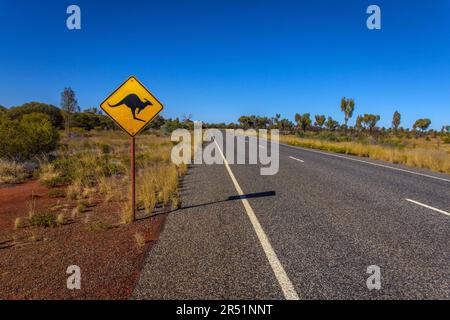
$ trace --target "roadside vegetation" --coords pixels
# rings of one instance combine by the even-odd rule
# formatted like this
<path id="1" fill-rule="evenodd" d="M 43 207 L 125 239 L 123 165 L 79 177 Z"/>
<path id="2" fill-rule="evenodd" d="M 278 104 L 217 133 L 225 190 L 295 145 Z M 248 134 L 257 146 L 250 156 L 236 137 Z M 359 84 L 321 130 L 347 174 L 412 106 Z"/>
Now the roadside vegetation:
<path id="1" fill-rule="evenodd" d="M 277 114 L 273 117 L 247 116 L 241 116 L 234 127 L 246 129 L 280 129 L 280 141 L 291 145 L 371 158 L 409 166 L 432 170 L 437 172 L 450 173 L 450 125 L 444 125 L 440 131 L 429 129 L 432 120 L 425 118 L 417 119 L 411 128 L 401 127 L 401 114 L 396 110 L 393 115 L 391 128 L 378 127 L 380 116 L 375 114 L 364 114 L 356 116 L 355 122 L 353 126 L 348 125 L 350 119 L 354 116 L 356 105 L 354 99 L 345 98 L 341 98 L 340 109 L 343 114 L 344 121 L 342 125 L 332 117 L 318 114 L 313 116 L 309 113 L 297 113 L 294 118 L 295 123 Z"/>
<path id="2" fill-rule="evenodd" d="M 0 184 L 22 183 L 31 177 L 38 177 L 41 183 L 49 187 L 66 186 L 67 197 L 76 201 L 80 194 L 99 191 L 108 199 L 114 199 L 122 177 L 128 175 L 128 142 L 125 136 L 109 118 L 96 108 L 85 108 L 82 112 L 72 88 L 65 88 L 61 94 L 60 107 L 34 101 L 10 108 L 0 107 Z M 204 128 L 280 129 L 281 141 L 292 145 L 372 158 L 446 173 L 450 173 L 450 125 L 443 126 L 440 130 L 430 130 L 431 120 L 426 118 L 417 119 L 411 128 L 402 127 L 401 113 L 394 111 L 392 118 L 392 125 L 388 128 L 378 126 L 381 116 L 374 114 L 358 114 L 355 99 L 343 97 L 337 106 L 342 113 L 343 123 L 323 114 L 297 113 L 292 121 L 277 114 L 273 117 L 255 116 L 241 116 L 236 123 L 203 124 Z M 171 145 L 168 137 L 172 131 L 179 128 L 193 129 L 192 115 L 184 115 L 180 118 L 166 119 L 159 116 L 150 124 L 139 139 L 138 165 L 141 169 L 137 177 L 145 182 L 138 185 L 139 192 L 151 195 L 137 199 L 139 207 L 149 211 L 159 203 L 176 207 L 180 205 L 175 186 L 176 174 L 182 174 L 187 169 L 171 167 L 168 159 Z M 145 177 L 146 167 L 151 167 L 153 174 Z M 157 176 L 163 176 L 167 181 L 162 184 Z M 352 118 L 355 124 L 350 125 Z"/>
<path id="3" fill-rule="evenodd" d="M 27 227 L 55 227 L 79 216 L 100 203 L 115 203 L 119 216 L 119 223 L 131 223 L 130 192 L 130 157 L 129 153 L 130 143 L 128 136 L 117 128 L 110 119 L 94 108 L 81 112 L 73 90 L 66 87 L 61 94 L 61 108 L 38 102 L 32 102 L 10 108 L 0 107 L 0 184 L 15 184 L 24 182 L 31 178 L 38 179 L 40 184 L 50 189 L 47 197 L 57 199 L 59 204 L 47 212 L 35 212 L 33 194 L 28 216 L 19 217 L 15 224 L 16 229 Z M 181 202 L 178 189 L 179 180 L 187 171 L 186 165 L 175 166 L 170 160 L 171 149 L 172 145 L 168 133 L 176 127 L 188 126 L 186 121 L 157 119 L 148 130 L 136 138 L 137 216 L 150 216 L 155 210 L 178 209 Z M 93 217 L 86 216 L 85 222 Z M 70 213 L 66 212 L 68 208 L 72 208 Z"/>
<path id="4" fill-rule="evenodd" d="M 170 160 L 172 144 L 169 133 L 178 127 L 190 128 L 191 121 L 157 117 L 141 135 L 136 138 L 136 220 L 132 223 L 130 200 L 130 138 L 115 125 L 110 119 L 95 108 L 80 109 L 73 89 L 65 88 L 61 95 L 60 107 L 38 102 L 32 102 L 9 108 L 0 107 L 0 267 L 1 299 L 81 298 L 96 299 L 106 297 L 128 299 L 134 287 L 144 253 L 158 237 L 167 213 L 180 207 L 179 181 L 188 169 L 185 165 L 176 166 Z M 63 271 L 75 261 L 91 274 L 83 281 L 83 290 L 73 292 L 60 285 L 66 275 Z M 45 256 L 45 264 L 36 269 L 34 263 Z"/>

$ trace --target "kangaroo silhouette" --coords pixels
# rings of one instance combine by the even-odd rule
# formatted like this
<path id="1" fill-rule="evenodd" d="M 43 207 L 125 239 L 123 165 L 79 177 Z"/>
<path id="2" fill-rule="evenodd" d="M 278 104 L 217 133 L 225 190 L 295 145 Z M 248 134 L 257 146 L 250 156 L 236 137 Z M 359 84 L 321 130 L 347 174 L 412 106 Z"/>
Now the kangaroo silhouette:
<path id="1" fill-rule="evenodd" d="M 146 121 L 136 117 L 136 110 L 138 115 L 143 109 L 144 109 L 148 106 L 154 105 L 151 102 L 146 99 L 143 99 L 146 101 L 141 101 L 139 97 L 135 94 L 129 94 L 118 103 L 113 105 L 109 104 L 109 101 L 108 104 L 111 107 L 117 107 L 123 105 L 127 106 L 131 111 L 132 113 L 133 119 L 144 122 Z"/>

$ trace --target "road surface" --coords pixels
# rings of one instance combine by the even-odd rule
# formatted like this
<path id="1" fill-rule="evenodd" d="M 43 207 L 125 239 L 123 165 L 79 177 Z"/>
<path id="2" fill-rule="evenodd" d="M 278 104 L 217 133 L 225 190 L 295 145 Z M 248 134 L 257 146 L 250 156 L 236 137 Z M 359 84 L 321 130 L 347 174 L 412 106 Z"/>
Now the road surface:
<path id="1" fill-rule="evenodd" d="M 160 239 L 147 255 L 142 274 L 133 294 L 134 299 L 433 299 L 450 299 L 450 176 L 367 159 L 280 145 L 280 168 L 278 174 L 271 176 L 260 176 L 260 165 L 193 165 L 182 185 L 182 209 L 169 214 Z M 368 277 L 367 268 L 373 265 L 380 266 L 382 288 L 369 290 L 366 283 Z"/>

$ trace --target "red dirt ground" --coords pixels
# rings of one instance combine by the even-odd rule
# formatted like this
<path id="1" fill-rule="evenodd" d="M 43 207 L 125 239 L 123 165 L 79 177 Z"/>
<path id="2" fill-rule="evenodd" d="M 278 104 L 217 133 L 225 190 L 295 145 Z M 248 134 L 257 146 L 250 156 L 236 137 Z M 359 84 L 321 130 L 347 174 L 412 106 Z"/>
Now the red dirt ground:
<path id="1" fill-rule="evenodd" d="M 138 278 L 144 257 L 153 242 L 157 240 L 165 219 L 165 214 L 139 220 L 133 224 L 125 225 L 119 224 L 119 203 L 105 203 L 96 199 L 93 206 L 73 219 L 70 214 L 76 203 L 67 203 L 66 198 L 50 198 L 48 194 L 49 190 L 35 181 L 30 181 L 20 185 L 5 187 L 0 187 L 0 299 L 128 299 Z M 36 212 L 47 212 L 64 213 L 68 220 L 63 226 L 47 228 L 27 226 L 14 230 L 14 222 L 17 217 L 27 218 L 33 193 L 35 200 Z M 68 275 L 66 271 L 69 265 L 78 265 L 81 269 L 81 290 L 69 290 L 66 286 Z M 143 248 L 138 245 L 134 237 L 137 232 L 143 234 L 147 243 Z M 100 221 L 106 224 L 107 229 L 93 230 L 89 226 Z"/>

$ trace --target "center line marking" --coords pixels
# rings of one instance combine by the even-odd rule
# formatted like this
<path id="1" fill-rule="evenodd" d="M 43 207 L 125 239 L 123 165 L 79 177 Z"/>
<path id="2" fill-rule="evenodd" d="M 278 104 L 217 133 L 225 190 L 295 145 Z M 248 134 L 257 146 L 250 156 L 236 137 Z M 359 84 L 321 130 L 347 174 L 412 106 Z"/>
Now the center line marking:
<path id="1" fill-rule="evenodd" d="M 300 162 L 304 163 L 304 160 L 299 159 L 291 156 L 289 156 L 289 158 Z"/>
<path id="2" fill-rule="evenodd" d="M 220 147 L 215 140 L 214 140 L 224 161 L 224 164 L 229 174 L 237 192 L 241 196 L 241 200 L 248 216 L 254 229 L 265 254 L 280 286 L 286 299 L 289 300 L 298 300 L 300 299 L 292 283 L 273 249 L 267 236 L 264 231 L 249 202 L 246 198 L 242 197 L 244 194 L 229 165 Z"/>
<path id="3" fill-rule="evenodd" d="M 441 213 L 445 215 L 450 216 L 450 213 L 446 212 L 446 211 L 435 208 L 425 204 L 419 202 L 414 200 L 408 199 L 406 198 L 405 200 L 416 204 L 421 206 L 435 211 Z"/>

